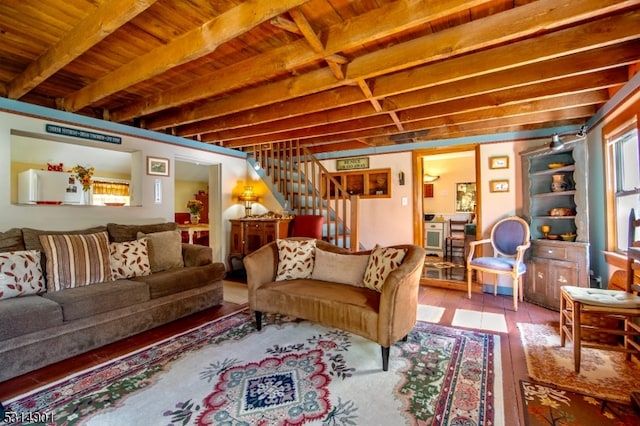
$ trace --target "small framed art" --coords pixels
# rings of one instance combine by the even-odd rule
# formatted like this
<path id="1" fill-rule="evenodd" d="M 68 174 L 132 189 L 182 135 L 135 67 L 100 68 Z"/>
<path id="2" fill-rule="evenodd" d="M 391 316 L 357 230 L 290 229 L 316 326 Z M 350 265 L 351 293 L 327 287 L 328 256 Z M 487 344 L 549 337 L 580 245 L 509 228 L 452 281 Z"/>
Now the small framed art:
<path id="1" fill-rule="evenodd" d="M 491 181 L 490 182 L 490 192 L 508 192 L 509 190 L 509 181 L 507 180 L 493 180 Z"/>
<path id="2" fill-rule="evenodd" d="M 493 156 L 495 157 L 490 157 L 489 162 L 489 168 L 492 169 L 508 169 L 509 167 L 509 157 L 507 156 Z"/>
<path id="3" fill-rule="evenodd" d="M 169 159 L 165 158 L 147 156 L 147 175 L 165 176 L 170 176 L 169 163 Z"/>

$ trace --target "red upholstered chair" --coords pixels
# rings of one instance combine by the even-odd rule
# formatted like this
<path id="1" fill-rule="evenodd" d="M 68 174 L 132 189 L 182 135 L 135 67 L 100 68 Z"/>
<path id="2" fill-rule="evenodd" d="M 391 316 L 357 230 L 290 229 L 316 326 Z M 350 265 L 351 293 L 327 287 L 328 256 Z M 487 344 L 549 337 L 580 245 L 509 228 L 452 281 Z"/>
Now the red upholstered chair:
<path id="1" fill-rule="evenodd" d="M 187 212 L 175 212 L 174 215 L 175 219 L 174 219 L 176 223 L 180 225 L 182 224 L 189 223 L 190 218 L 190 214 Z M 186 231 L 182 231 L 181 234 L 182 241 L 183 243 L 187 243 L 189 239 L 188 234 Z"/>
<path id="2" fill-rule="evenodd" d="M 294 218 L 290 237 L 306 237 L 318 239 L 322 239 L 323 230 L 324 216 L 320 215 L 299 215 Z"/>

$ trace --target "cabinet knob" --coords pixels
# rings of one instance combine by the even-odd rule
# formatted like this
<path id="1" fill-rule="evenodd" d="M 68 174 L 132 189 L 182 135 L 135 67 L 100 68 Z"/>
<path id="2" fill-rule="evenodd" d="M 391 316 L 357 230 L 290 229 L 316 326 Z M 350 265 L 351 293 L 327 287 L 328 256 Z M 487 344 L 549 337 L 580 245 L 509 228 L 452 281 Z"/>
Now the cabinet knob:
<path id="1" fill-rule="evenodd" d="M 542 272 L 538 272 L 537 275 L 537 276 L 539 279 L 543 279 L 544 278 L 544 274 Z"/>
<path id="2" fill-rule="evenodd" d="M 552 254 L 553 252 L 554 251 L 550 249 L 549 251 L 548 249 L 548 254 Z"/>
<path id="3" fill-rule="evenodd" d="M 559 276 L 557 281 L 561 283 L 565 284 L 569 281 L 563 276 L 561 275 Z"/>

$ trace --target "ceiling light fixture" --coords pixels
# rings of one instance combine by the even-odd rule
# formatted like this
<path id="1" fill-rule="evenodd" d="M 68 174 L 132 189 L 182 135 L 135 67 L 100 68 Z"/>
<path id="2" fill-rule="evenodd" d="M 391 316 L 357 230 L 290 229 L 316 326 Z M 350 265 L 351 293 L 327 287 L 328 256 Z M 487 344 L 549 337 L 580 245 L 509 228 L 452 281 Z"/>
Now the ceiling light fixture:
<path id="1" fill-rule="evenodd" d="M 569 134 L 573 134 L 577 137 L 581 138 L 586 136 L 586 125 L 582 125 L 577 133 L 569 132 L 564 133 L 560 134 L 556 133 L 553 134 L 549 148 L 552 151 L 556 151 L 560 150 L 564 148 L 564 143 L 560 137 L 560 136 Z"/>
<path id="2" fill-rule="evenodd" d="M 441 176 L 436 176 L 430 175 L 427 173 L 426 172 L 423 176 L 423 182 L 428 183 L 436 181 Z"/>

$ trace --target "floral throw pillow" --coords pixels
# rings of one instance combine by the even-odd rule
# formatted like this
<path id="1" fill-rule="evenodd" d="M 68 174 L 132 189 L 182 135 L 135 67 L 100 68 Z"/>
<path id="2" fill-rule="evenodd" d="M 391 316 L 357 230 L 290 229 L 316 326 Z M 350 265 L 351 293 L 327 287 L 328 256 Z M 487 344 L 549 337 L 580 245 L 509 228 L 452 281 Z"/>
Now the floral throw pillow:
<path id="1" fill-rule="evenodd" d="M 276 243 L 278 250 L 278 267 L 275 280 L 278 281 L 310 278 L 314 267 L 314 256 L 316 244 L 316 239 L 306 240 L 291 240 L 277 239 Z"/>
<path id="2" fill-rule="evenodd" d="M 145 276 L 150 274 L 151 270 L 148 252 L 148 238 L 145 237 L 138 240 L 116 243 L 110 243 L 109 247 L 110 251 L 110 264 L 113 277 L 114 280 L 131 278 L 139 276 Z"/>
<path id="3" fill-rule="evenodd" d="M 403 249 L 376 247 L 372 252 L 369 258 L 363 281 L 365 287 L 369 288 L 376 291 L 381 292 L 384 283 L 389 274 L 401 264 L 407 251 Z"/>
<path id="4" fill-rule="evenodd" d="M 21 296 L 42 293 L 45 289 L 45 285 L 41 263 L 41 255 L 40 251 L 34 250 L 27 250 L 25 251 L 16 251 L 0 253 L 0 299 L 6 299 Z"/>

